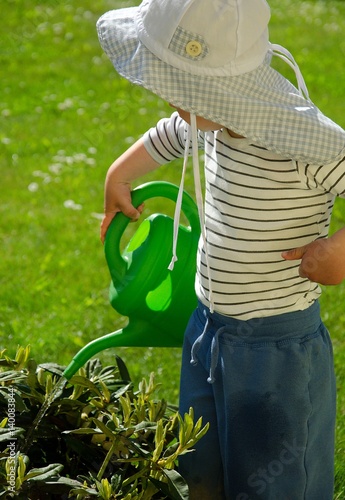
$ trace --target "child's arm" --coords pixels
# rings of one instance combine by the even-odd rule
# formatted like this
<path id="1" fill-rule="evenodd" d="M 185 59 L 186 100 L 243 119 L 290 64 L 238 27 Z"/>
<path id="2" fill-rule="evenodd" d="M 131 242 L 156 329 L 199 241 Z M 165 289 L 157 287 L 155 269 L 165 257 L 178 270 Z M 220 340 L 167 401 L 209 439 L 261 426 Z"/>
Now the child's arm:
<path id="1" fill-rule="evenodd" d="M 307 245 L 286 251 L 282 253 L 282 257 L 287 260 L 301 260 L 299 271 L 300 276 L 323 285 L 336 285 L 341 283 L 345 278 L 345 227 L 326 239 L 318 239 Z"/>
<path id="2" fill-rule="evenodd" d="M 106 232 L 112 219 L 118 212 L 122 212 L 133 220 L 138 220 L 144 205 L 133 207 L 131 200 L 131 182 L 145 174 L 159 167 L 160 166 L 149 154 L 145 148 L 142 139 L 140 139 L 125 152 L 112 164 L 107 173 L 105 182 L 104 205 L 104 216 L 101 225 L 101 240 L 104 242 Z"/>

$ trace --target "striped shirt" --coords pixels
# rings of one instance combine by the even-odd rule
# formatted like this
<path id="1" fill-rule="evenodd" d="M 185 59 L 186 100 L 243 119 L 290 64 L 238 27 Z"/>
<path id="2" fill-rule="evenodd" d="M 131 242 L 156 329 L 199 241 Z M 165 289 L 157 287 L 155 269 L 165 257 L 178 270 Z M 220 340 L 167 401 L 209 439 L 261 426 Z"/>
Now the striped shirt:
<path id="1" fill-rule="evenodd" d="M 208 277 L 202 238 L 200 240 L 197 258 L 196 291 L 198 298 L 209 307 L 210 279 L 212 284 L 212 295 L 215 311 L 225 315 L 245 320 L 305 309 L 320 296 L 320 286 L 298 275 L 299 261 L 285 261 L 281 256 L 282 251 L 305 245 L 316 239 L 327 237 L 335 196 L 345 197 L 345 160 L 322 166 L 309 165 L 286 159 L 245 139 L 235 139 L 224 129 L 213 132 L 199 132 L 199 147 L 205 150 L 205 223 L 210 273 Z M 144 135 L 145 148 L 154 159 L 161 164 L 183 156 L 188 126 L 175 112 L 170 118 L 163 119 Z"/>

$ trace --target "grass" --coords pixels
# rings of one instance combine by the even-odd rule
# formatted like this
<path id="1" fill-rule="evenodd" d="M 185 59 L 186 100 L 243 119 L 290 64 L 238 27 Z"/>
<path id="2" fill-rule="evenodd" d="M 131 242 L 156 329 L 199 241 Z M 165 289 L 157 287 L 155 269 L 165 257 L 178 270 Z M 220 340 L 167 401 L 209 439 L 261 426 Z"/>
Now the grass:
<path id="1" fill-rule="evenodd" d="M 31 344 L 33 355 L 37 360 L 68 363 L 75 352 L 92 339 L 122 327 L 125 321 L 108 304 L 109 277 L 98 235 L 103 203 L 103 182 L 108 165 L 137 137 L 169 111 L 167 105 L 147 92 L 120 79 L 101 50 L 95 33 L 95 22 L 104 11 L 127 4 L 117 0 L 86 0 L 81 3 L 63 0 L 2 0 L 4 24 L 0 41 L 0 56 L 2 68 L 0 103 L 0 165 L 1 169 L 0 228 L 2 253 L 0 261 L 0 346 L 13 355 L 17 346 Z M 314 102 L 327 114 L 344 127 L 345 123 L 341 105 L 344 52 L 345 2 L 328 0 L 295 2 L 286 0 L 272 0 L 271 40 L 289 48 L 300 65 Z M 344 311 L 345 285 L 325 289 L 321 300 L 324 319 L 333 337 L 339 396 L 338 403 L 337 451 L 336 459 L 337 483 L 336 499 L 345 497 L 344 443 L 345 439 L 345 378 Z M 124 358 L 134 378 L 138 379 L 154 370 L 162 384 L 162 394 L 172 402 L 177 402 L 180 350 L 120 348 L 117 353 Z M 180 163 L 175 163 L 139 181 L 162 178 L 178 184 L 180 175 Z M 337 200 L 332 227 L 333 232 L 345 223 L 344 200 Z M 109 361 L 114 353 L 107 351 L 101 356 Z M 152 208 L 164 210 L 163 205 L 148 205 L 148 213 Z M 190 176 L 185 186 L 193 193 Z"/>

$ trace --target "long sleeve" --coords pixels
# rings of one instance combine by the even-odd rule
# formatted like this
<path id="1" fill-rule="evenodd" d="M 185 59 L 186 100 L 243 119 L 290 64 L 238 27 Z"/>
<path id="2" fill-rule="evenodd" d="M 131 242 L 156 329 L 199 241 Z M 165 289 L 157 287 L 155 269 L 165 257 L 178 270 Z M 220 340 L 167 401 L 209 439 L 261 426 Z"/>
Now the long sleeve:
<path id="1" fill-rule="evenodd" d="M 143 137 L 145 148 L 157 163 L 163 164 L 173 160 L 184 156 L 185 145 L 187 138 L 187 134 L 189 125 L 175 112 L 168 118 L 161 119 L 156 126 L 148 130 Z M 199 134 L 199 138 L 200 142 L 199 147 L 203 147 L 203 143 L 202 134 Z"/>

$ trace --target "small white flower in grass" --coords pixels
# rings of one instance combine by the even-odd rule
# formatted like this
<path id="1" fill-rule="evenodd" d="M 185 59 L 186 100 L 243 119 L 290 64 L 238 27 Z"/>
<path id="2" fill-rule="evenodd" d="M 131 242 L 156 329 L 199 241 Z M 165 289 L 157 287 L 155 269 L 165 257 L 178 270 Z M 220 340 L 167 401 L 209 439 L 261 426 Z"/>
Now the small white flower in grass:
<path id="1" fill-rule="evenodd" d="M 56 175 L 60 175 L 61 172 L 63 167 L 62 164 L 58 163 L 54 163 L 49 166 L 49 171 L 54 174 Z"/>
<path id="2" fill-rule="evenodd" d="M 64 203 L 64 207 L 69 209 L 76 210 L 82 210 L 82 205 L 76 203 L 72 200 L 66 200 Z"/>
<path id="3" fill-rule="evenodd" d="M 30 192 L 34 192 L 38 191 L 39 187 L 39 184 L 35 182 L 33 182 L 28 185 L 28 189 Z"/>
<path id="4" fill-rule="evenodd" d="M 91 214 L 91 218 L 92 217 L 96 219 L 101 221 L 102 220 L 103 220 L 104 215 L 105 214 L 101 213 L 92 212 Z"/>
<path id="5" fill-rule="evenodd" d="M 72 165 L 74 162 L 75 161 L 73 157 L 71 156 L 65 156 L 64 161 L 67 165 Z"/>
<path id="6" fill-rule="evenodd" d="M 86 9 L 83 13 L 83 17 L 86 19 L 90 19 L 89 20 L 93 19 L 93 13 L 91 11 L 87 10 Z"/>
<path id="7" fill-rule="evenodd" d="M 71 109 L 74 105 L 74 103 L 73 99 L 69 98 L 66 98 L 64 101 L 58 104 L 58 109 L 63 111 L 69 109 Z"/>
<path id="8" fill-rule="evenodd" d="M 45 178 L 47 174 L 44 172 L 40 170 L 36 170 L 32 172 L 32 174 L 34 177 L 38 177 L 43 179 Z"/>
<path id="9" fill-rule="evenodd" d="M 102 62 L 103 62 L 101 57 L 96 56 L 92 58 L 92 62 L 94 65 L 98 65 L 97 66 L 102 64 Z"/>

